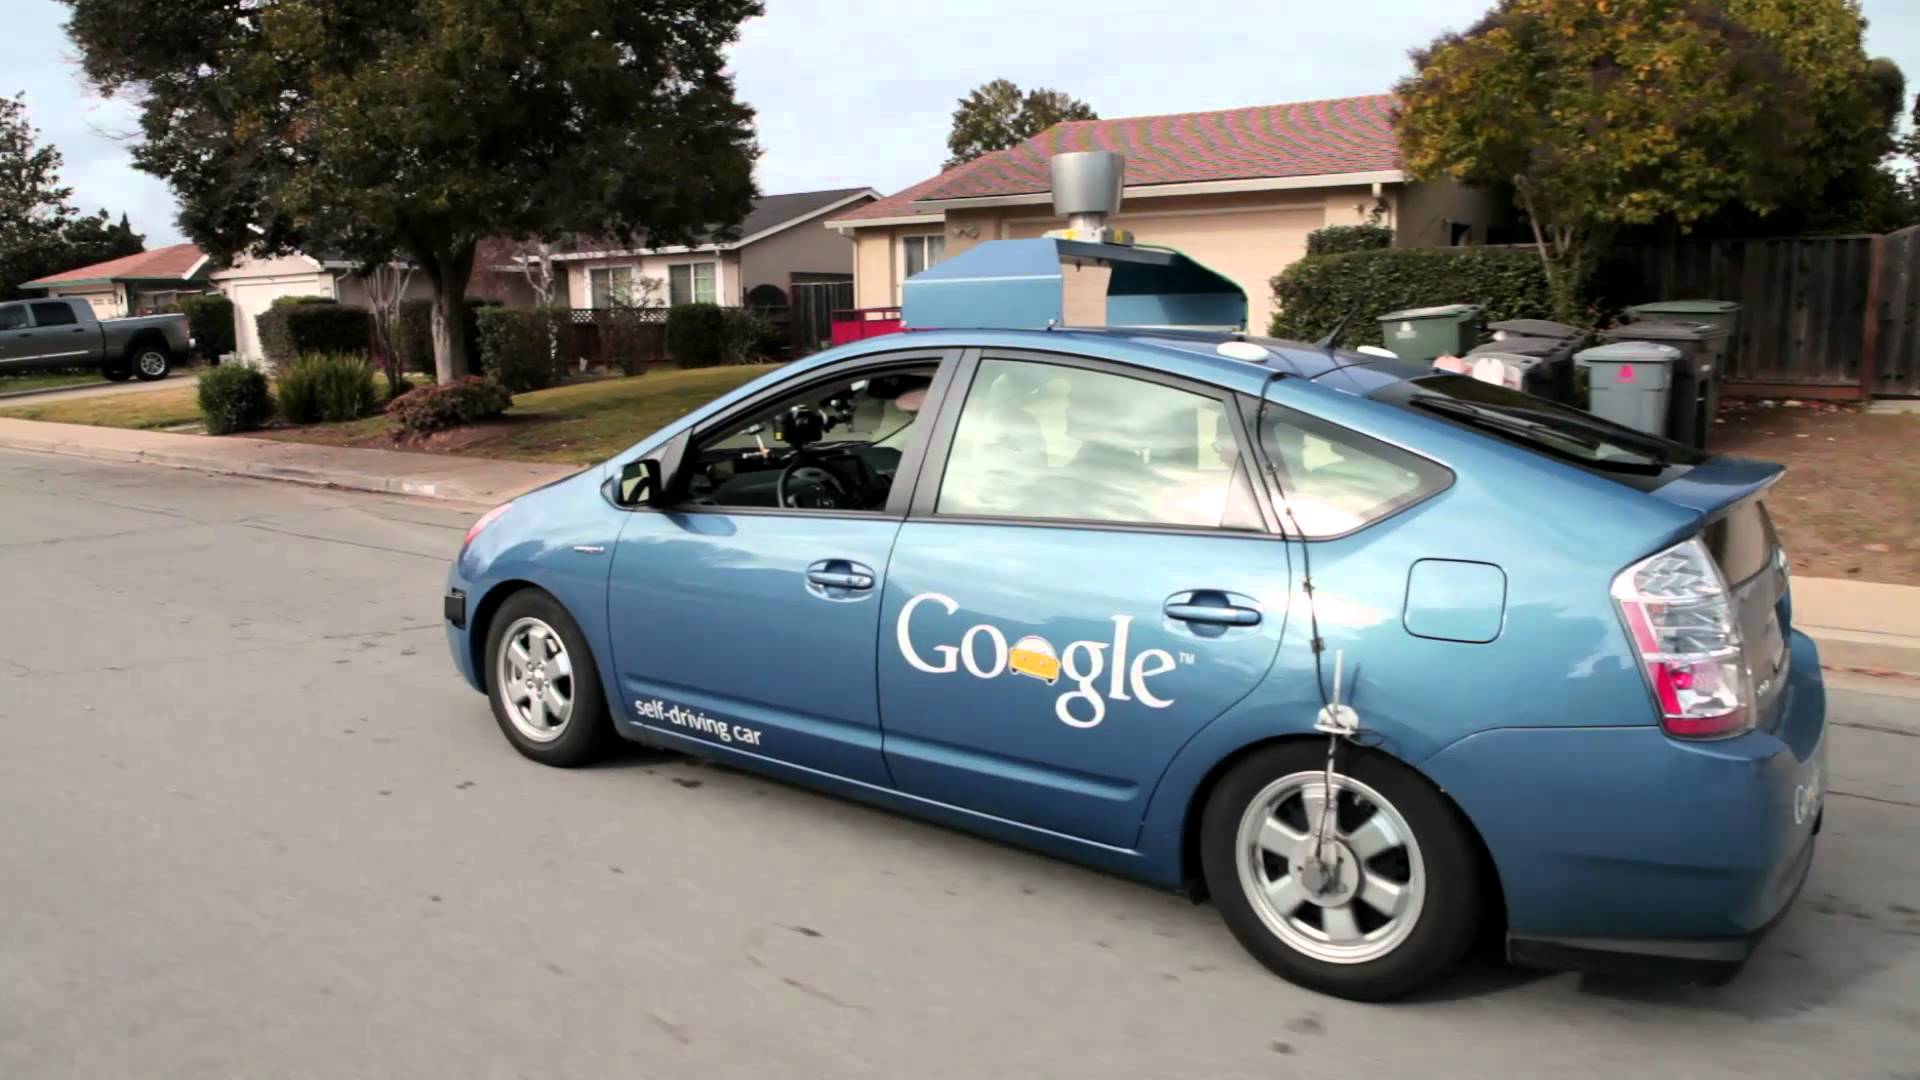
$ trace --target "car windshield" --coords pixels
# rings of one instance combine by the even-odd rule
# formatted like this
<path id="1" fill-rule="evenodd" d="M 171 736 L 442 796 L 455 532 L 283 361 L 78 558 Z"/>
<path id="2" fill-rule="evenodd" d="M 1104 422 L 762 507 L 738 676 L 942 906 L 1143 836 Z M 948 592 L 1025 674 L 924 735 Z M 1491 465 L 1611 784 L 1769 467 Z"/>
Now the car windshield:
<path id="1" fill-rule="evenodd" d="M 1631 483 L 1631 477 L 1660 477 L 1660 482 L 1705 460 L 1707 455 L 1688 446 L 1632 429 L 1555 402 L 1463 375 L 1439 373 L 1394 383 L 1373 393 L 1374 399 L 1435 415 Z"/>

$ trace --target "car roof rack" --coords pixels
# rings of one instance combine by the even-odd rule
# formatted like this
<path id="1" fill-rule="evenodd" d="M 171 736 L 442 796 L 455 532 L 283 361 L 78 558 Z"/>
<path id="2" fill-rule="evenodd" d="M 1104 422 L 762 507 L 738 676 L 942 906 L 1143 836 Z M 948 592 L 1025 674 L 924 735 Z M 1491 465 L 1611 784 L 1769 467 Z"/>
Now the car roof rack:
<path id="1" fill-rule="evenodd" d="M 1048 329 L 1065 325 L 1069 288 L 1080 290 L 1074 306 L 1082 324 L 1104 273 L 1102 304 L 1106 328 L 1181 329 L 1234 332 L 1247 328 L 1248 302 L 1244 291 L 1230 279 L 1169 248 L 1134 244 L 1129 233 L 1106 226 L 1106 217 L 1119 207 L 1124 158 L 1116 153 L 1099 151 L 1056 155 L 1051 161 L 1054 209 L 1068 218 L 1068 227 L 1040 238 L 991 241 L 978 245 L 909 278 L 902 289 L 902 324 L 905 329 Z"/>

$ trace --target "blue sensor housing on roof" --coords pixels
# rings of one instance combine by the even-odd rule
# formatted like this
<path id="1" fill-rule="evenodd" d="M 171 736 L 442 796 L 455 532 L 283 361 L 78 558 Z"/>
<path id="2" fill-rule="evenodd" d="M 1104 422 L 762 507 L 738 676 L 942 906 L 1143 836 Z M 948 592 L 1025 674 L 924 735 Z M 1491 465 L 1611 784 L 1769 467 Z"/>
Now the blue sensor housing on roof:
<path id="1" fill-rule="evenodd" d="M 1235 282 L 1170 249 L 1048 238 L 985 242 L 907 279 L 903 289 L 902 322 L 906 329 L 1043 329 L 1064 324 L 1065 261 L 1078 260 L 1110 267 L 1105 310 L 1109 327 L 1172 327 L 1245 330 L 1248 310 L 1247 297 Z"/>

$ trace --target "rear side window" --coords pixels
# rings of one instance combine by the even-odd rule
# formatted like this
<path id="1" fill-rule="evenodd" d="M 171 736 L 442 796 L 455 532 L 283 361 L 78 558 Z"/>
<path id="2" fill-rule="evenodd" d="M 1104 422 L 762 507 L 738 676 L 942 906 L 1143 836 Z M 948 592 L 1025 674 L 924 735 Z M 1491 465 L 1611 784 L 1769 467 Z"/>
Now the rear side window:
<path id="1" fill-rule="evenodd" d="M 46 327 L 76 324 L 78 321 L 71 307 L 63 303 L 32 303 L 31 307 L 35 323 L 41 327 Z"/>
<path id="2" fill-rule="evenodd" d="M 1038 362 L 988 359 L 981 362 L 960 414 L 936 507 L 938 514 L 1265 531 L 1250 479 L 1251 466 L 1237 443 L 1225 401 L 1156 382 L 1095 370 Z"/>
<path id="3" fill-rule="evenodd" d="M 0 306 L 0 331 L 22 329 L 27 327 L 27 308 L 23 305 L 17 306 Z"/>
<path id="4" fill-rule="evenodd" d="M 1277 473 L 1283 529 L 1312 538 L 1337 536 L 1353 531 L 1445 488 L 1452 475 L 1440 465 L 1339 426 L 1283 408 L 1268 404 L 1262 427 L 1262 444 Z"/>

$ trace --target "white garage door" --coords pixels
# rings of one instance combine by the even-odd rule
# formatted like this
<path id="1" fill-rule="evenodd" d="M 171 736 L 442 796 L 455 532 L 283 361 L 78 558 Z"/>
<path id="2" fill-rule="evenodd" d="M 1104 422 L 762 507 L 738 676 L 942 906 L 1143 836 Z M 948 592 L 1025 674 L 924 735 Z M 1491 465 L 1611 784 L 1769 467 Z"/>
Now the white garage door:
<path id="1" fill-rule="evenodd" d="M 1267 331 L 1273 312 L 1271 278 L 1304 255 L 1307 234 L 1325 223 L 1325 212 L 1320 207 L 1206 214 L 1155 215 L 1150 213 L 1116 215 L 1113 223 L 1134 233 L 1137 241 L 1171 247 L 1235 281 L 1246 292 L 1249 303 L 1249 330 L 1259 335 Z M 1009 220 L 1007 233 L 1014 238 L 1036 237 L 1060 225 L 1050 219 Z"/>
<path id="2" fill-rule="evenodd" d="M 246 363 L 257 365 L 265 358 L 259 343 L 256 320 L 259 315 L 267 311 L 275 299 L 285 296 L 310 295 L 331 296 L 332 290 L 325 274 L 317 272 L 309 275 L 278 275 L 273 277 L 227 281 L 225 291 L 234 306 L 237 354 Z"/>

